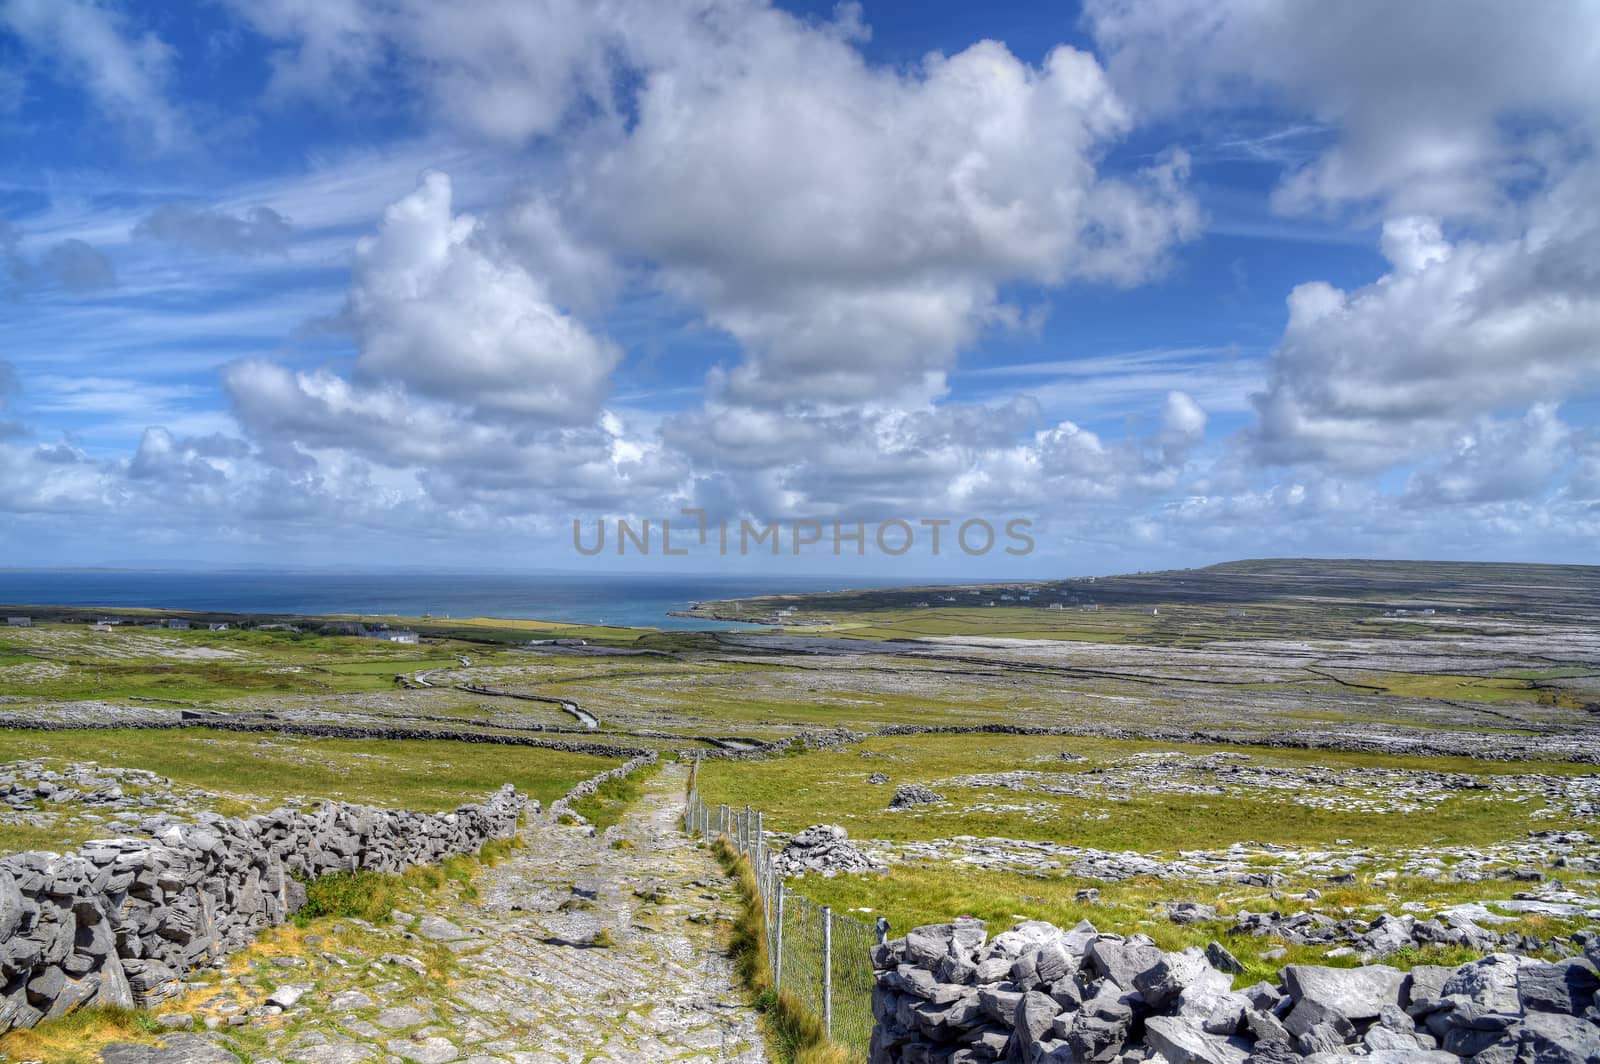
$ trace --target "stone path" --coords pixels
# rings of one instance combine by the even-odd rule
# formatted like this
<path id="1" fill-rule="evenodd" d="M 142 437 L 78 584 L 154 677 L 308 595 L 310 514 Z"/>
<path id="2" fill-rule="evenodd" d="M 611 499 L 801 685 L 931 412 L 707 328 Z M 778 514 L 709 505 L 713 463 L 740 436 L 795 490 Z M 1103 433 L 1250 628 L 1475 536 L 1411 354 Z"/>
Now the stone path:
<path id="1" fill-rule="evenodd" d="M 528 845 L 492 869 L 484 869 L 475 898 L 436 905 L 421 918 L 403 916 L 392 928 L 360 927 L 313 943 L 313 953 L 254 962 L 249 974 L 226 981 L 237 1005 L 194 1009 L 194 1026 L 214 1029 L 169 1036 L 166 1049 L 112 1047 L 103 1054 L 107 1064 L 220 1063 L 249 1058 L 258 1064 L 360 1064 L 365 1061 L 421 1064 L 578 1064 L 578 1062 L 766 1062 L 755 1010 L 745 1005 L 721 941 L 738 900 L 708 851 L 691 846 L 679 828 L 686 769 L 667 763 L 621 824 L 601 834 L 536 820 L 525 832 Z M 454 955 L 443 980 L 435 974 L 443 950 Z"/>
<path id="2" fill-rule="evenodd" d="M 547 828 L 543 838 L 487 874 L 480 911 L 469 916 L 486 933 L 490 944 L 463 959 L 469 975 L 455 997 L 487 1018 L 509 1005 L 510 1015 L 537 1029 L 536 1043 L 510 1055 L 515 1064 L 552 1064 L 582 1061 L 766 1061 L 755 1016 L 736 989 L 731 965 L 718 944 L 720 918 L 733 916 L 736 900 L 710 853 L 689 846 L 679 827 L 686 770 L 668 763 L 620 825 L 593 839 L 585 829 Z M 602 931 L 616 943 L 608 948 L 587 947 Z"/>

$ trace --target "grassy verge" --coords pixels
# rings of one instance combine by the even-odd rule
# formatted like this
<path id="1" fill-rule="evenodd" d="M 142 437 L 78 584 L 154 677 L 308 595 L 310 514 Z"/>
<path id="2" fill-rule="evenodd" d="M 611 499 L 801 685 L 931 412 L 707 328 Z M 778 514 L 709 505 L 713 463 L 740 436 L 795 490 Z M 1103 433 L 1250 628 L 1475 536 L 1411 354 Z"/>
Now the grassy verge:
<path id="1" fill-rule="evenodd" d="M 0 1059 L 22 1061 L 47 1061 L 53 1064 L 98 1064 L 100 1047 L 115 1042 L 150 1042 L 159 1029 L 152 1014 L 141 1010 L 99 1007 L 90 1007 L 44 1023 L 33 1029 L 11 1032 L 0 1038 Z"/>
<path id="2" fill-rule="evenodd" d="M 490 840 L 476 854 L 450 857 L 436 865 L 417 865 L 395 875 L 366 871 L 342 872 L 323 876 L 306 883 L 307 901 L 294 917 L 297 926 L 304 928 L 321 919 L 336 917 L 353 917 L 379 924 L 390 922 L 393 911 L 413 902 L 419 893 L 429 894 L 453 884 L 455 896 L 463 900 L 473 900 L 477 895 L 475 880 L 480 867 L 493 866 L 522 845 L 521 840 Z"/>
<path id="3" fill-rule="evenodd" d="M 607 780 L 591 795 L 570 803 L 570 809 L 584 818 L 601 831 L 618 823 L 626 809 L 643 794 L 646 784 L 660 769 L 660 761 L 652 765 L 645 765 L 624 777 Z"/>
<path id="4" fill-rule="evenodd" d="M 729 948 L 741 980 L 751 994 L 761 1016 L 769 1047 L 781 1064 L 849 1064 L 851 1059 L 847 1049 L 827 1041 L 818 1018 L 807 1012 L 793 996 L 787 993 L 778 994 L 773 988 L 770 959 L 766 945 L 758 887 L 750 862 L 720 838 L 713 845 L 713 852 L 726 873 L 735 880 L 742 905 L 740 913 L 732 927 Z"/>

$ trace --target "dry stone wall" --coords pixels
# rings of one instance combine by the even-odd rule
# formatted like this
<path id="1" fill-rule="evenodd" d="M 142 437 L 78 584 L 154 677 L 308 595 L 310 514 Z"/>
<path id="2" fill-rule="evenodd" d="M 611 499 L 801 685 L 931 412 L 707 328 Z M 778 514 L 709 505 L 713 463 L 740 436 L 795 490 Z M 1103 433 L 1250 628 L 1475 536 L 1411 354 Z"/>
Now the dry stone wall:
<path id="1" fill-rule="evenodd" d="M 37 1023 L 88 1004 L 128 1007 L 152 1004 L 179 992 L 182 974 L 213 962 L 249 942 L 265 927 L 283 922 L 306 901 L 301 880 L 350 869 L 390 873 L 478 850 L 486 841 L 511 837 L 529 800 L 509 784 L 483 801 L 440 815 L 329 802 L 311 810 L 285 808 L 243 819 L 206 815 L 193 824 L 153 824 L 154 837 L 93 841 L 70 855 L 26 851 L 0 860 L 0 1032 Z"/>
<path id="2" fill-rule="evenodd" d="M 1332 1064 L 1361 1058 L 1371 1064 L 1457 1064 L 1466 1057 L 1480 1064 L 1592 1064 L 1600 1060 L 1599 940 L 1585 935 L 1585 954 L 1554 963 L 1498 953 L 1454 968 L 1420 965 L 1407 973 L 1381 964 L 1349 969 L 1295 964 L 1281 969 L 1277 980 L 1234 990 L 1238 962 L 1221 946 L 1166 953 L 1145 937 L 1100 934 L 1087 921 L 1067 932 L 1043 922 L 1025 922 L 989 940 L 982 920 L 965 920 L 922 927 L 874 949 L 872 1064 L 1045 1064 L 1051 1062 L 1138 1064 Z"/>

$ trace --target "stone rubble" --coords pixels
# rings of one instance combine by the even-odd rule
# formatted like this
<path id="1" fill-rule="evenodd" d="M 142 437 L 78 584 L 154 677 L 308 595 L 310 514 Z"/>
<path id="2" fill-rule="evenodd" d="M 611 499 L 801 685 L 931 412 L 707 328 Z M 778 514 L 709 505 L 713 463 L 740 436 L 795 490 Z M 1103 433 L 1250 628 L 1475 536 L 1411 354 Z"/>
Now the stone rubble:
<path id="1" fill-rule="evenodd" d="M 1023 922 L 989 940 L 984 921 L 965 919 L 918 928 L 873 950 L 876 976 L 871 1064 L 1050 1064 L 1165 1062 L 1169 1064 L 1330 1064 L 1357 1057 L 1375 1064 L 1455 1064 L 1466 1057 L 1482 1064 L 1589 1064 L 1600 1059 L 1600 1006 L 1596 1002 L 1600 941 L 1590 941 L 1587 955 L 1552 963 L 1498 953 L 1454 968 L 1421 965 L 1408 973 L 1379 964 L 1349 969 L 1289 964 L 1276 982 L 1234 989 L 1234 977 L 1215 962 L 1232 960 L 1223 947 L 1165 952 L 1146 937 L 1102 934 L 1086 921 L 1067 931 L 1039 921 Z"/>
<path id="2" fill-rule="evenodd" d="M 774 861 L 780 874 L 786 877 L 802 876 L 808 873 L 819 873 L 825 877 L 831 877 L 840 873 L 868 872 L 881 871 L 880 867 L 851 843 L 844 828 L 833 825 L 815 825 L 795 834 L 774 856 Z"/>
<path id="3" fill-rule="evenodd" d="M 918 784 L 906 784 L 898 787 L 888 806 L 889 810 L 901 810 L 919 806 L 936 804 L 945 801 L 944 797 L 925 786 Z"/>

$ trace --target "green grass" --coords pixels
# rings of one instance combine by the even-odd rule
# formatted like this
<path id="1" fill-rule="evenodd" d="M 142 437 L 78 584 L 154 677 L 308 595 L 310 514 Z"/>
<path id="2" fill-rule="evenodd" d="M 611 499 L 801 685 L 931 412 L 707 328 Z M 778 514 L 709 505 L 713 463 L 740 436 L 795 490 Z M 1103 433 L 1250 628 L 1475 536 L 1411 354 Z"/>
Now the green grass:
<path id="1" fill-rule="evenodd" d="M 618 764 L 614 759 L 536 748 L 445 741 L 312 739 L 272 734 L 244 734 L 206 729 L 156 731 L 107 729 L 76 731 L 0 731 L 0 761 L 44 757 L 153 771 L 181 785 L 210 791 L 225 797 L 217 811 L 234 815 L 271 808 L 290 798 L 305 796 L 424 811 L 445 811 L 474 802 L 508 782 L 547 805 L 584 779 Z M 105 832 L 103 826 L 79 822 L 52 831 L 47 848 L 58 850 Z M 0 825 L 0 850 L 40 847 L 39 830 Z"/>
<path id="2" fill-rule="evenodd" d="M 456 898 L 469 900 L 477 896 L 475 878 L 481 868 L 499 863 L 521 840 L 490 840 L 475 855 L 450 857 L 436 865 L 418 865 L 397 874 L 386 874 L 363 870 L 342 872 L 321 876 L 306 883 L 306 903 L 295 915 L 295 923 L 304 929 L 317 920 L 335 917 L 353 917 L 377 924 L 390 923 L 393 911 L 414 903 L 418 892 L 432 893 L 452 884 Z"/>
<path id="3" fill-rule="evenodd" d="M 646 783 L 661 770 L 659 762 L 652 765 L 645 765 L 624 777 L 609 779 L 602 783 L 595 793 L 570 803 L 570 809 L 584 818 L 601 831 L 620 822 L 628 807 L 644 793 Z"/>

